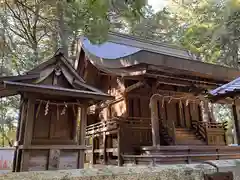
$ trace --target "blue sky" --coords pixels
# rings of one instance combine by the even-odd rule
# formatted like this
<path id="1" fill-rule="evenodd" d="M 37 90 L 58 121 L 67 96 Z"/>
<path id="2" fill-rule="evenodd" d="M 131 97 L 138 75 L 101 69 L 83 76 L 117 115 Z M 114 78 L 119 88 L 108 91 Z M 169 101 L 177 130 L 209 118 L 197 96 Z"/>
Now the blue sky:
<path id="1" fill-rule="evenodd" d="M 167 0 L 148 0 L 148 4 L 152 6 L 154 10 L 154 11 L 158 11 L 162 9 L 163 7 L 167 5 Z"/>

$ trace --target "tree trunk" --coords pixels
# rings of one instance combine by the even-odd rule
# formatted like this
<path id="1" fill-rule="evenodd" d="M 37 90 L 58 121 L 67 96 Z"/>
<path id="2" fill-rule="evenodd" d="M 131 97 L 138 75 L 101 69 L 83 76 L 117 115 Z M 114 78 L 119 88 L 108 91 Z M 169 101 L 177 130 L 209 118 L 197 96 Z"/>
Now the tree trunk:
<path id="1" fill-rule="evenodd" d="M 60 44 L 65 56 L 68 57 L 68 37 L 67 28 L 65 24 L 64 17 L 64 12 L 63 3 L 65 2 L 58 1 L 57 4 L 57 11 L 58 27 L 60 40 Z"/>

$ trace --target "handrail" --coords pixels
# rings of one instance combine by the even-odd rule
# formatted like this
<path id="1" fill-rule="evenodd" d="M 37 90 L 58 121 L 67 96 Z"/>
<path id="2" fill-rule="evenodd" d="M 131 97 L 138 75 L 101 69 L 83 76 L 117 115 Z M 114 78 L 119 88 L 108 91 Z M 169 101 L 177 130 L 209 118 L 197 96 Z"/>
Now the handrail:
<path id="1" fill-rule="evenodd" d="M 93 124 L 87 126 L 86 129 L 86 135 L 92 134 L 95 133 L 100 133 L 107 129 L 110 130 L 116 129 L 118 126 L 119 125 L 127 125 L 127 127 L 135 128 L 151 128 L 151 120 L 150 118 L 134 117 L 126 117 L 128 118 L 120 117 L 117 116 L 108 120 L 103 121 Z"/>
<path id="2" fill-rule="evenodd" d="M 192 121 L 192 125 L 196 132 L 202 137 L 205 142 L 207 142 L 207 129 L 206 122 Z"/>
<path id="3" fill-rule="evenodd" d="M 166 122 L 161 119 L 161 123 L 162 127 L 167 133 L 173 144 L 175 144 L 176 134 L 175 126 L 174 121 L 166 121 Z"/>
<path id="4" fill-rule="evenodd" d="M 218 122 L 208 122 L 196 121 L 192 121 L 192 126 L 199 135 L 204 139 L 207 144 L 209 144 L 209 137 L 208 139 L 209 134 L 212 130 L 216 130 L 216 129 L 225 131 L 226 130 L 227 122 L 220 123 Z"/>

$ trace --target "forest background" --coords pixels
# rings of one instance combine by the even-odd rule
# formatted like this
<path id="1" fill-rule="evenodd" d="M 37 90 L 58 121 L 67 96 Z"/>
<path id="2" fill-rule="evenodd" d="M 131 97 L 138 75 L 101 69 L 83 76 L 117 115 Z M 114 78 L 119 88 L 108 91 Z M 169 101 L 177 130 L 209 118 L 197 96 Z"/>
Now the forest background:
<path id="1" fill-rule="evenodd" d="M 74 58 L 77 39 L 81 35 L 87 36 L 93 43 L 101 43 L 105 41 L 109 31 L 114 31 L 128 34 L 141 36 L 148 39 L 158 40 L 186 48 L 190 53 L 194 53 L 198 59 L 205 62 L 217 64 L 235 68 L 239 68 L 240 26 L 240 0 L 166 0 L 166 5 L 156 12 L 156 8 L 149 5 L 146 0 L 0 0 L 0 76 L 23 74 L 43 61 L 61 47 L 69 58 Z M 19 97 L 16 96 L 8 98 L 2 98 L 0 101 L 0 146 L 11 146 L 15 138 L 16 128 L 18 117 Z M 229 131 L 230 135 L 232 131 L 232 115 L 230 107 L 219 105 L 214 105 L 213 109 L 215 117 L 218 121 L 229 121 Z"/>

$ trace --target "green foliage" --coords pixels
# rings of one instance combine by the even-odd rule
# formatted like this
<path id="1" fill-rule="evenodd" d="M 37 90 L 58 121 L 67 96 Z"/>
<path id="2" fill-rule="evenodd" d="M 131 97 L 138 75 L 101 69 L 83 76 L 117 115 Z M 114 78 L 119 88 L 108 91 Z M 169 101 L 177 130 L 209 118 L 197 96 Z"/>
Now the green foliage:
<path id="1" fill-rule="evenodd" d="M 122 21 L 138 21 L 145 12 L 145 0 L 125 0 L 123 1 L 115 0 L 42 0 L 3 0 L 0 3 L 0 76 L 22 74 L 40 63 L 55 52 L 61 46 L 64 50 L 66 56 L 74 55 L 75 51 L 75 43 L 79 35 L 83 35 L 88 36 L 91 41 L 95 43 L 100 43 L 106 40 L 108 31 L 117 27 L 122 28 Z M 18 112 L 17 103 L 18 105 L 18 98 L 3 98 L 0 103 L 0 144 L 4 145 L 8 145 L 10 141 L 14 140 L 14 136 L 16 129 L 16 124 Z"/>
<path id="2" fill-rule="evenodd" d="M 200 59 L 206 62 L 224 65 L 226 66 L 237 67 L 239 59 L 238 54 L 239 50 L 240 28 L 239 24 L 240 20 L 240 6 L 238 0 L 223 0 L 219 1 L 211 0 L 201 0 L 197 1 L 193 0 L 188 0 L 181 3 L 174 1 L 169 1 L 169 6 L 165 8 L 161 11 L 155 14 L 152 14 L 144 18 L 138 23 L 131 27 L 131 33 L 143 36 L 147 38 L 157 39 L 163 41 L 174 43 L 176 45 L 184 47 L 196 55 Z"/>
<path id="3" fill-rule="evenodd" d="M 28 0 L 5 0 L 0 2 L 0 57 L 1 63 L 0 67 L 1 75 L 21 74 L 40 63 L 47 57 L 55 52 L 59 47 L 63 47 L 65 52 L 69 57 L 74 56 L 76 41 L 79 35 L 86 35 L 93 43 L 101 43 L 105 41 L 109 30 L 119 31 L 141 36 L 150 39 L 163 41 L 184 47 L 196 55 L 200 59 L 206 62 L 224 65 L 234 67 L 238 67 L 239 56 L 238 56 L 240 40 L 240 4 L 239 0 L 223 0 L 219 1 L 213 0 L 187 0 L 177 3 L 180 1 L 169 0 L 169 6 L 156 13 L 146 5 L 146 0 L 39 0 L 34 1 Z M 10 100 L 4 99 L 0 105 L 0 109 L 4 115 L 1 119 L 2 124 L 15 121 L 16 117 L 10 117 L 8 113 L 17 114 L 15 107 L 17 99 Z M 1 134 L 4 136 L 14 128 L 0 125 Z M 228 114 L 220 107 L 218 115 L 220 119 L 228 119 Z"/>

